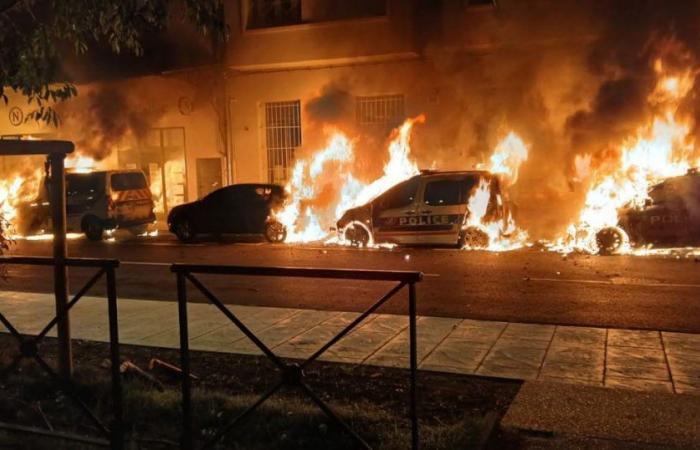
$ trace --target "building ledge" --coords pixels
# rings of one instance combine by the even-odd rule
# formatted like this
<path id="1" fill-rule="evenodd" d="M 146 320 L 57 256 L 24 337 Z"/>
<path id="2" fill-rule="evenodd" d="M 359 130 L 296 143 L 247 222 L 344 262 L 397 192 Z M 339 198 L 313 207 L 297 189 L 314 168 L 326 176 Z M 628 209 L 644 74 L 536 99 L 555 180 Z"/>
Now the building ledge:
<path id="1" fill-rule="evenodd" d="M 315 22 L 307 22 L 288 25 L 254 28 L 247 28 L 242 25 L 242 36 L 248 36 L 285 33 L 336 27 L 341 27 L 350 25 L 365 24 L 387 24 L 391 21 L 388 13 L 384 15 L 353 18 L 338 19 Z"/>
<path id="2" fill-rule="evenodd" d="M 293 70 L 313 69 L 345 66 L 367 64 L 371 64 L 413 60 L 420 58 L 420 53 L 410 51 L 387 54 L 358 56 L 335 58 L 329 58 L 306 60 L 257 64 L 235 65 L 236 64 L 227 66 L 234 71 L 244 73 L 267 72 Z"/>

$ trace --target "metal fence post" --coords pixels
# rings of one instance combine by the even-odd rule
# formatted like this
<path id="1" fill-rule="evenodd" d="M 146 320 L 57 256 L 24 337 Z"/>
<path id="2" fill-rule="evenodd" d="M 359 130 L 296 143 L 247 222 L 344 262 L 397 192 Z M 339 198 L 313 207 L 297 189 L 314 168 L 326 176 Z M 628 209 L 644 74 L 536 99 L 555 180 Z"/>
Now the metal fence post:
<path id="1" fill-rule="evenodd" d="M 108 306 L 108 312 L 110 339 L 110 354 L 111 368 L 113 409 L 114 421 L 112 426 L 110 443 L 112 450 L 121 450 L 124 448 L 122 391 L 120 368 L 119 336 L 118 331 L 118 315 L 115 270 L 113 266 L 109 266 L 106 271 Z"/>
<path id="2" fill-rule="evenodd" d="M 190 364 L 187 311 L 186 278 L 184 272 L 178 271 L 176 275 L 177 277 L 177 289 L 179 320 L 181 360 L 182 378 L 182 439 L 181 444 L 183 448 L 188 450 L 193 448 L 192 424 L 191 409 L 191 391 Z"/>
<path id="3" fill-rule="evenodd" d="M 416 315 L 416 301 L 415 282 L 409 283 L 409 322 L 410 344 L 410 408 L 412 439 L 412 449 L 417 450 L 419 447 L 419 428 L 417 412 L 417 338 Z"/>

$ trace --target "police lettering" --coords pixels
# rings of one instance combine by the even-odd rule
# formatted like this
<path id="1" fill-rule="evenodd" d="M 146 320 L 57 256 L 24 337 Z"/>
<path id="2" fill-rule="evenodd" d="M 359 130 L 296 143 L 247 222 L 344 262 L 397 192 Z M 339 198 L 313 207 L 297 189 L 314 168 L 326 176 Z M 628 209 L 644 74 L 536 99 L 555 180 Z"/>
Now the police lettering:
<path id="1" fill-rule="evenodd" d="M 447 225 L 451 224 L 450 217 L 446 215 L 433 215 L 429 216 L 403 216 L 399 218 L 399 226 L 410 226 L 433 225 Z"/>

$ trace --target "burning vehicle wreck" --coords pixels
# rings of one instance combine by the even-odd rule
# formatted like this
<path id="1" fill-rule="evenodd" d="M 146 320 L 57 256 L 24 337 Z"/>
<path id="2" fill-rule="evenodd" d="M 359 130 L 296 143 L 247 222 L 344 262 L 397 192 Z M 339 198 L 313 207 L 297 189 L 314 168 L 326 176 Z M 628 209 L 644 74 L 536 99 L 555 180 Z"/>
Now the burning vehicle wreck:
<path id="1" fill-rule="evenodd" d="M 619 221 L 617 226 L 603 228 L 596 233 L 596 240 L 600 254 L 611 254 L 619 252 L 627 246 L 640 247 L 651 245 L 656 247 L 693 246 L 700 244 L 700 172 L 696 169 L 689 169 L 686 175 L 669 178 L 650 187 L 647 198 L 639 205 L 630 203 L 619 211 Z"/>
<path id="2" fill-rule="evenodd" d="M 66 174 L 66 197 L 67 231 L 84 233 L 87 238 L 94 241 L 102 240 L 106 230 L 126 229 L 136 236 L 148 232 L 148 227 L 156 221 L 153 198 L 144 174 L 138 170 L 118 170 L 114 171 L 73 172 Z M 46 183 L 42 182 L 37 198 L 30 202 L 23 202 L 18 205 L 18 215 L 21 219 L 18 223 L 18 232 L 23 235 L 37 234 L 48 228 L 50 219 L 49 193 L 46 187 Z"/>
<path id="3" fill-rule="evenodd" d="M 285 195 L 283 187 L 273 184 L 237 184 L 218 189 L 200 200 L 174 207 L 167 218 L 168 228 L 181 242 L 189 242 L 202 234 L 218 236 L 225 234 L 262 234 L 269 243 L 285 242 L 287 233 L 286 228 L 279 222 L 271 218 L 271 211 L 282 203 Z"/>
<path id="4" fill-rule="evenodd" d="M 421 245 L 449 245 L 473 248 L 487 248 L 491 243 L 491 235 L 495 233 L 498 239 L 509 233 L 512 207 L 499 177 L 486 171 L 468 171 L 452 172 L 422 171 L 421 173 L 392 187 L 366 204 L 347 210 L 336 223 L 340 241 L 360 246 L 365 246 L 382 243 Z"/>

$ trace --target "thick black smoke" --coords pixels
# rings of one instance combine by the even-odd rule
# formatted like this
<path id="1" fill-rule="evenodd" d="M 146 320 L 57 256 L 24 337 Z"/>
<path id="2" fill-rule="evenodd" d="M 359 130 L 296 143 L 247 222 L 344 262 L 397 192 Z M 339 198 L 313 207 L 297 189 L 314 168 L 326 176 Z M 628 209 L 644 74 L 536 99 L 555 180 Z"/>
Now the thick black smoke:
<path id="1" fill-rule="evenodd" d="M 334 82 L 323 87 L 319 95 L 307 102 L 305 107 L 308 119 L 317 124 L 326 124 L 341 125 L 347 121 L 348 117 L 352 114 L 354 106 L 354 97 L 340 83 Z"/>
<path id="2" fill-rule="evenodd" d="M 588 108 L 577 111 L 567 122 L 567 131 L 574 149 L 595 154 L 619 145 L 621 141 L 633 134 L 635 128 L 640 124 L 650 120 L 654 111 L 648 100 L 656 86 L 657 76 L 654 69 L 657 61 L 662 61 L 664 68 L 672 73 L 696 67 L 700 43 L 697 37 L 700 23 L 700 3 L 693 1 L 670 1 L 648 0 L 634 2 L 618 0 L 612 2 L 609 9 L 604 17 L 606 21 L 604 30 L 593 46 L 588 56 L 588 71 L 602 80 L 595 99 Z"/>
<path id="3" fill-rule="evenodd" d="M 148 130 L 162 113 L 144 102 L 138 88 L 129 89 L 118 83 L 104 83 L 95 87 L 82 89 L 77 98 L 57 106 L 62 122 L 59 133 L 62 137 L 74 141 L 79 152 L 100 161 L 108 157 L 117 149 L 132 145 L 145 137 Z"/>

